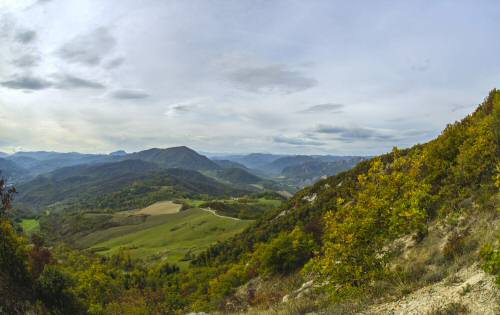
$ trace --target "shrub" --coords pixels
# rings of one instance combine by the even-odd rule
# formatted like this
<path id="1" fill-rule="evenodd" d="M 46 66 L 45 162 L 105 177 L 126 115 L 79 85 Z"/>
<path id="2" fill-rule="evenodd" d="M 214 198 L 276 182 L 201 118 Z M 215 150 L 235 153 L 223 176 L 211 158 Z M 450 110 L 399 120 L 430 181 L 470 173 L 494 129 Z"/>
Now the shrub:
<path id="1" fill-rule="evenodd" d="M 466 236 L 465 233 L 455 232 L 454 231 L 448 239 L 444 247 L 443 248 L 443 256 L 448 260 L 450 260 L 462 254 L 463 254 L 465 246 L 465 241 L 464 241 Z"/>
<path id="2" fill-rule="evenodd" d="M 295 228 L 291 233 L 282 233 L 268 244 L 264 244 L 259 247 L 254 255 L 256 259 L 260 262 L 260 271 L 264 274 L 287 274 L 294 271 L 305 264 L 312 256 L 313 252 L 316 248 L 316 243 L 311 235 L 303 232 L 300 228 Z"/>
<path id="3" fill-rule="evenodd" d="M 485 271 L 496 276 L 496 280 L 498 285 L 500 286 L 500 250 L 489 244 L 484 246 L 481 250 L 480 255 L 483 260 L 483 264 L 482 266 Z"/>

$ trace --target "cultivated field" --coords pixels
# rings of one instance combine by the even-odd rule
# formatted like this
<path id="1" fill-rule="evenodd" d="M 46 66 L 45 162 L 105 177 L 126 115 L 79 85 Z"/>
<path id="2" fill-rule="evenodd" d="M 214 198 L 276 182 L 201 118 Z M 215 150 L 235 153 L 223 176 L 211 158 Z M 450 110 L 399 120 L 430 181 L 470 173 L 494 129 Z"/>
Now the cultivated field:
<path id="1" fill-rule="evenodd" d="M 139 214 L 154 215 L 171 214 L 179 212 L 181 208 L 181 204 L 177 204 L 172 202 L 173 201 L 164 201 L 160 202 L 157 202 L 147 207 L 142 209 L 137 212 Z"/>

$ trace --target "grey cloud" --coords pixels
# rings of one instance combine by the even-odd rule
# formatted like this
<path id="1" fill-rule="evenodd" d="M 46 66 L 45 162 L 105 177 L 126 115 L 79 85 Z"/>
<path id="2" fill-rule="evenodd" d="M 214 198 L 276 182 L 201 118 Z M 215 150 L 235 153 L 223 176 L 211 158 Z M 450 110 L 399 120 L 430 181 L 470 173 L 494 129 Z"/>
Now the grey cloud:
<path id="1" fill-rule="evenodd" d="M 116 41 L 107 28 L 101 27 L 88 34 L 75 37 L 70 41 L 63 45 L 57 52 L 58 56 L 70 63 L 78 63 L 90 66 L 95 66 L 101 63 L 103 57 L 110 53 L 116 45 Z"/>
<path id="2" fill-rule="evenodd" d="M 193 111 L 196 106 L 197 105 L 181 104 L 174 104 L 176 105 L 171 105 L 165 113 L 165 117 L 166 116 L 170 117 L 180 115 L 178 114 L 188 113 L 192 111 Z"/>
<path id="3" fill-rule="evenodd" d="M 402 131 L 390 129 L 365 128 L 363 127 L 343 127 L 323 125 L 319 125 L 314 131 L 317 133 L 322 134 L 334 135 L 339 140 L 346 142 L 350 142 L 367 140 L 382 141 L 401 141 L 410 138 L 418 137 L 430 133 L 426 130 L 421 130 L 409 129 Z"/>
<path id="4" fill-rule="evenodd" d="M 121 90 L 116 90 L 111 93 L 111 96 L 116 99 L 124 99 L 122 100 L 130 99 L 135 100 L 148 98 L 150 95 L 144 91 L 140 90 L 120 89 Z"/>
<path id="5" fill-rule="evenodd" d="M 338 113 L 342 112 L 342 108 L 345 106 L 341 104 L 330 103 L 326 103 L 324 104 L 320 104 L 311 106 L 305 109 L 298 112 L 299 113 L 307 113 L 305 114 L 312 113 L 322 113 L 329 112 Z"/>
<path id="6" fill-rule="evenodd" d="M 171 113 L 178 112 L 189 112 L 193 110 L 195 106 L 191 105 L 187 105 L 176 104 L 178 105 L 174 105 L 170 106 L 168 112 L 173 112 Z"/>
<path id="7" fill-rule="evenodd" d="M 17 58 L 12 61 L 15 66 L 22 68 L 28 68 L 36 66 L 40 61 L 41 60 L 40 56 L 31 54 L 25 54 L 27 55 L 23 55 L 18 58 Z"/>
<path id="8" fill-rule="evenodd" d="M 15 35 L 15 40 L 23 44 L 27 44 L 35 40 L 36 36 L 36 32 L 32 30 L 23 30 L 25 31 L 21 31 L 17 32 L 16 37 Z"/>
<path id="9" fill-rule="evenodd" d="M 117 57 L 119 58 L 115 58 L 105 63 L 104 67 L 107 69 L 112 69 L 116 68 L 120 66 L 124 63 L 125 59 L 121 57 Z"/>
<path id="10" fill-rule="evenodd" d="M 315 131 L 322 134 L 328 134 L 337 136 L 341 140 L 350 142 L 358 140 L 394 140 L 395 136 L 391 133 L 385 130 L 381 130 L 372 128 L 352 127 L 339 127 L 333 126 L 321 125 L 316 128 Z"/>
<path id="11" fill-rule="evenodd" d="M 11 89 L 34 90 L 40 90 L 49 88 L 53 85 L 51 82 L 40 78 L 29 76 L 18 76 L 10 80 L 1 82 L 0 85 Z"/>
<path id="12" fill-rule="evenodd" d="M 60 89 L 76 89 L 80 88 L 95 89 L 104 89 L 105 87 L 104 85 L 98 82 L 85 79 L 66 74 L 64 75 L 57 75 L 56 77 L 58 82 L 54 86 Z"/>
<path id="13" fill-rule="evenodd" d="M 243 89 L 252 92 L 260 92 L 277 91 L 287 93 L 297 92 L 311 88 L 317 85 L 317 80 L 307 77 L 301 72 L 288 69 L 282 65 L 269 65 L 271 66 L 248 67 L 239 68 L 228 73 L 228 79 Z"/>
<path id="14" fill-rule="evenodd" d="M 293 145 L 300 146 L 320 146 L 326 144 L 323 142 L 321 142 L 308 139 L 298 138 L 294 138 L 282 136 L 278 136 L 273 138 L 273 142 L 277 143 Z"/>

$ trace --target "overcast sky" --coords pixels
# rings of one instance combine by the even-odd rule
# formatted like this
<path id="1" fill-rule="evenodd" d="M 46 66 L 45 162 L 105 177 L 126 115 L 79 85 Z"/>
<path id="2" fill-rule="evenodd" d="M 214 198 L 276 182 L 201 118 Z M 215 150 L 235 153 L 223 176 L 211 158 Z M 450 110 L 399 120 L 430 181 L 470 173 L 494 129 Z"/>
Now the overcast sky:
<path id="1" fill-rule="evenodd" d="M 500 1 L 254 1 L 76 0 L 0 0 L 0 151 L 35 150 L 106 152 L 121 149 L 133 151 L 154 147 L 185 145 L 206 152 L 261 152 L 319 154 L 380 154 L 395 146 L 405 147 L 431 140 L 448 124 L 472 112 L 492 88 L 500 86 Z"/>

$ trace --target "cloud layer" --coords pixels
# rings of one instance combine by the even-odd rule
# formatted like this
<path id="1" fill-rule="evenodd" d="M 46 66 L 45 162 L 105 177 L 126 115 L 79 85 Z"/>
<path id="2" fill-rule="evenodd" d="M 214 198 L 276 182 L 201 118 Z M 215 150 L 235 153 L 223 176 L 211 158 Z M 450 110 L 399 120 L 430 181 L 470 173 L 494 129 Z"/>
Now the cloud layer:
<path id="1" fill-rule="evenodd" d="M 500 4 L 493 1 L 482 1 L 471 3 L 451 1 L 428 2 L 318 1 L 138 1 L 134 0 L 110 1 L 21 0 L 0 2 L 0 151 L 39 150 L 106 152 L 122 149 L 132 151 L 152 147 L 187 145 L 203 151 L 234 152 L 250 152 L 360 154 L 372 155 L 389 151 L 394 146 L 407 147 L 433 138 L 448 124 L 470 113 L 486 94 L 500 82 L 500 42 L 494 40 L 499 24 Z"/>

